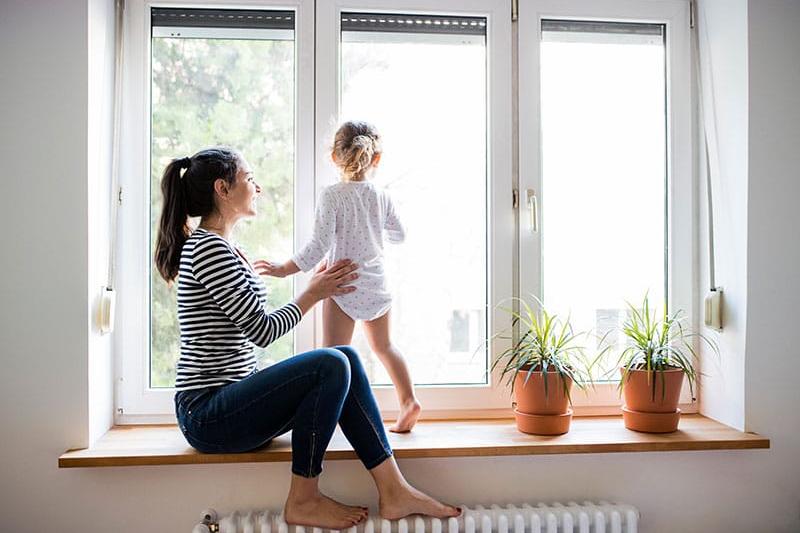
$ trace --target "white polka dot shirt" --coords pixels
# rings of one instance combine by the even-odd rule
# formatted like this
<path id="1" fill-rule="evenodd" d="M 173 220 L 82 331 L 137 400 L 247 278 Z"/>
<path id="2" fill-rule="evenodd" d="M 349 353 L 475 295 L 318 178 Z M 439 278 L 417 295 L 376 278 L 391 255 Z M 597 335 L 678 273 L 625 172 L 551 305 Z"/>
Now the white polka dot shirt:
<path id="1" fill-rule="evenodd" d="M 338 183 L 324 189 L 318 202 L 312 239 L 292 260 L 303 271 L 311 270 L 327 255 L 329 264 L 342 259 L 349 259 L 358 264 L 358 278 L 352 284 L 357 290 L 347 294 L 334 296 L 334 300 L 345 313 L 355 320 L 372 320 L 385 314 L 391 308 L 391 296 L 387 289 L 384 269 L 383 236 L 391 243 L 401 243 L 405 237 L 405 231 L 388 194 L 368 181 Z"/>

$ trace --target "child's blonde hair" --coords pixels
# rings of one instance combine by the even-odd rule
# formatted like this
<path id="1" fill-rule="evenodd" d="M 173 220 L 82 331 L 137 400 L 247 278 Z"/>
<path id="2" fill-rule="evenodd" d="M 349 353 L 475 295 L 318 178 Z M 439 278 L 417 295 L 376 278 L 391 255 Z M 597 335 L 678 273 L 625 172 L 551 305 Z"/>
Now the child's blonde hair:
<path id="1" fill-rule="evenodd" d="M 335 158 L 335 162 L 341 171 L 343 180 L 348 181 L 362 181 L 366 172 L 371 166 L 376 155 L 381 154 L 381 145 L 380 136 L 375 127 L 364 121 L 347 121 L 339 127 L 334 137 L 333 154 Z"/>

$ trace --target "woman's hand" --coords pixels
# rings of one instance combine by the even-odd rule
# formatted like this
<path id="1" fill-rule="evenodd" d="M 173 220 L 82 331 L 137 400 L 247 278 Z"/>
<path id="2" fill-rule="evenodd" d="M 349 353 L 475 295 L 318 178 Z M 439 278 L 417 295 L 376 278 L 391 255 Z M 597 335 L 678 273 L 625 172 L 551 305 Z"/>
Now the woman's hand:
<path id="1" fill-rule="evenodd" d="M 328 266 L 325 262 L 318 268 L 312 277 L 305 291 L 297 298 L 295 302 L 304 314 L 317 302 L 333 295 L 347 294 L 356 290 L 356 288 L 347 284 L 358 278 L 357 270 L 358 265 L 349 260 L 345 259 Z"/>
<path id="2" fill-rule="evenodd" d="M 252 264 L 255 270 L 258 274 L 274 277 L 281 278 L 297 273 L 300 270 L 294 262 L 290 260 L 283 264 L 275 263 L 261 259 L 256 261 Z"/>
<path id="3" fill-rule="evenodd" d="M 319 267 L 314 274 L 308 284 L 307 291 L 317 296 L 321 300 L 333 295 L 345 294 L 355 290 L 357 288 L 347 285 L 348 283 L 358 278 L 358 274 L 354 272 L 359 267 L 350 260 L 346 259 L 335 262 L 330 268 L 324 261 Z"/>

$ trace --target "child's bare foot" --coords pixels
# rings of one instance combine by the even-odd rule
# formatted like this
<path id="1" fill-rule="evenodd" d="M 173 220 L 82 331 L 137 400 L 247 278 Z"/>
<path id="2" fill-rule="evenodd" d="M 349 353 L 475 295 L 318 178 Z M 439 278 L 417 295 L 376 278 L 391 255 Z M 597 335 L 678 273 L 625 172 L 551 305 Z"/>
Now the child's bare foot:
<path id="1" fill-rule="evenodd" d="M 415 399 L 412 400 L 402 405 L 396 423 L 389 428 L 390 432 L 403 433 L 411 431 L 415 425 L 419 417 L 421 409 L 421 404 Z"/>
<path id="2" fill-rule="evenodd" d="M 285 505 L 284 512 L 284 519 L 288 524 L 331 529 L 345 529 L 353 526 L 364 520 L 368 514 L 367 508 L 344 505 L 318 493 L 317 495 L 302 499 L 290 496 Z"/>
<path id="3" fill-rule="evenodd" d="M 458 508 L 441 503 L 411 486 L 406 484 L 405 487 L 380 500 L 379 509 L 381 517 L 390 520 L 399 519 L 414 514 L 419 514 L 439 518 L 458 517 L 462 511 Z"/>

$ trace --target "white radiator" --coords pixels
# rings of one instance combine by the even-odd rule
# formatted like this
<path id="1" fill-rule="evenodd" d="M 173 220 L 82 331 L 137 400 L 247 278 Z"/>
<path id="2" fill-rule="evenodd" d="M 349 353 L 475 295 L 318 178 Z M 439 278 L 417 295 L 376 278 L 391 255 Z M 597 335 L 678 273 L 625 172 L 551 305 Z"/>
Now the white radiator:
<path id="1" fill-rule="evenodd" d="M 341 533 L 569 533 L 636 533 L 640 514 L 635 507 L 623 504 L 585 502 L 581 504 L 571 502 L 567 504 L 508 505 L 504 507 L 498 505 L 467 507 L 461 506 L 464 511 L 460 517 L 443 520 L 419 517 L 412 517 L 391 521 L 378 518 L 370 518 L 357 526 L 350 528 Z M 235 512 L 219 520 L 215 511 L 208 510 L 203 513 L 203 521 L 193 529 L 193 533 L 325 533 L 322 529 L 287 525 L 280 514 L 267 511 L 255 512 Z"/>

